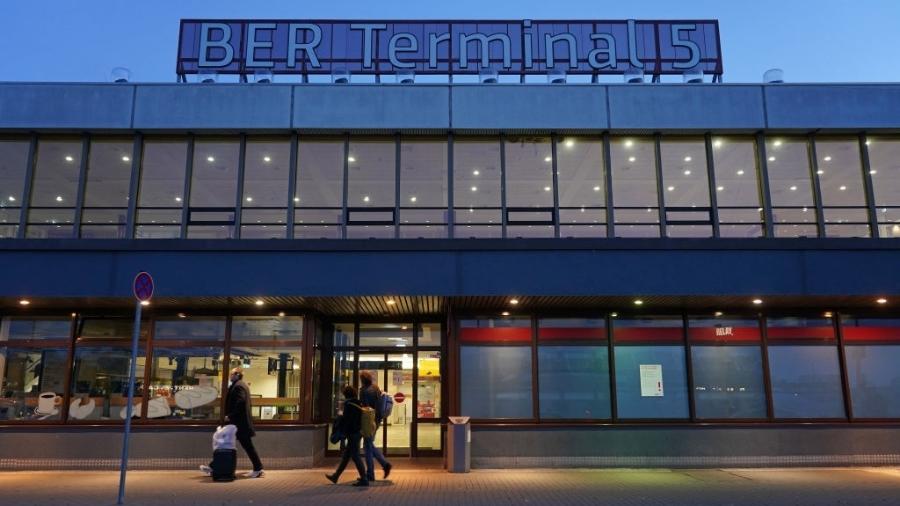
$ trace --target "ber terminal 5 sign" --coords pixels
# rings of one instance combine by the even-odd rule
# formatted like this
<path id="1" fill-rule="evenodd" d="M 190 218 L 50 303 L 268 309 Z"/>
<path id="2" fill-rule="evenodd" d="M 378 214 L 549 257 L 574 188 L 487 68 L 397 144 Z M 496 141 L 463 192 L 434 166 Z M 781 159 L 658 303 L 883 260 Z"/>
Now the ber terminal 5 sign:
<path id="1" fill-rule="evenodd" d="M 278 74 L 330 74 L 336 71 L 375 75 L 409 71 L 421 74 L 477 74 L 485 71 L 517 75 L 545 73 L 552 69 L 572 74 L 623 74 L 629 67 L 657 77 L 662 74 L 679 74 L 691 69 L 716 76 L 723 73 L 718 25 L 716 20 L 642 21 L 637 20 L 599 21 L 580 20 L 574 21 L 319 21 L 297 20 L 181 20 L 177 72 L 180 77 L 209 70 L 224 74 L 248 75 L 263 70 Z"/>

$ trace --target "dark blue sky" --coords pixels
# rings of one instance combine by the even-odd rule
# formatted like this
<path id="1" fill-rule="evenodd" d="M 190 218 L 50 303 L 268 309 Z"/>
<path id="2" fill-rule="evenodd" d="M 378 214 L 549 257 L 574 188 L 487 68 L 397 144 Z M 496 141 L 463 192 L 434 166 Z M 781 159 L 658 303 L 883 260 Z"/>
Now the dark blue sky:
<path id="1" fill-rule="evenodd" d="M 759 82 L 765 69 L 782 67 L 788 82 L 900 81 L 900 0 L 636 0 L 613 2 L 598 0 L 452 0 L 448 1 L 422 0 L 332 0 L 315 2 L 300 0 L 144 0 L 8 0 L 3 4 L 0 43 L 5 55 L 0 72 L 0 81 L 106 81 L 112 66 L 130 67 L 135 82 L 174 82 L 175 59 L 180 18 L 378 19 L 382 18 L 415 19 L 719 19 L 726 82 Z"/>

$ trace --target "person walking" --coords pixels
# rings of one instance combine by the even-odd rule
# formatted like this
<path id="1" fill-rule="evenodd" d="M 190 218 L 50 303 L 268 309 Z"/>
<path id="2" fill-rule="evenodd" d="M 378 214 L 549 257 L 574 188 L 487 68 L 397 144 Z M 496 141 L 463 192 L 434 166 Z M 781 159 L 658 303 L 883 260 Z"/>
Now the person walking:
<path id="1" fill-rule="evenodd" d="M 360 400 L 363 406 L 371 407 L 375 410 L 376 424 L 376 433 L 370 438 L 364 436 L 363 440 L 366 464 L 367 479 L 375 481 L 375 474 L 374 463 L 377 459 L 383 470 L 384 474 L 383 479 L 387 479 L 392 469 L 392 464 L 386 460 L 379 447 L 375 443 L 377 433 L 377 429 L 381 426 L 383 418 L 381 397 L 383 394 L 378 385 L 374 383 L 372 374 L 368 371 L 360 372 L 360 379 L 362 386 L 360 392 Z"/>
<path id="2" fill-rule="evenodd" d="M 345 399 L 343 412 L 339 424 L 339 432 L 345 436 L 346 442 L 342 453 L 341 460 L 334 473 L 326 474 L 326 478 L 335 485 L 351 459 L 355 465 L 360 478 L 352 486 L 369 486 L 369 481 L 366 477 L 365 470 L 359 453 L 361 437 L 361 428 L 362 406 L 357 398 L 356 391 L 352 386 L 346 385 L 342 392 Z"/>
<path id="3" fill-rule="evenodd" d="M 258 478 L 264 475 L 263 466 L 251 439 L 256 435 L 252 422 L 250 392 L 249 388 L 243 380 L 243 375 L 241 367 L 235 367 L 230 374 L 230 384 L 226 396 L 226 423 L 233 424 L 237 429 L 236 438 L 245 451 L 253 466 L 253 471 L 244 474 L 246 478 Z M 211 476 L 212 470 L 211 466 L 200 466 L 201 471 Z"/>

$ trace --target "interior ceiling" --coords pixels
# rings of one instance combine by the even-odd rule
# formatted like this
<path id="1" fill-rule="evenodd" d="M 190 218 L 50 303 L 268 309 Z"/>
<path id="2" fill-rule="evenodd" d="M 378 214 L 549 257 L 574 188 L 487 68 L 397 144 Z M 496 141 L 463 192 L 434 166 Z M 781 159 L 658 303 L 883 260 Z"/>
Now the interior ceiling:
<path id="1" fill-rule="evenodd" d="M 791 310 L 816 310 L 891 311 L 891 303 L 879 305 L 875 302 L 876 296 L 791 296 L 763 297 L 763 305 L 753 305 L 751 296 L 666 296 L 515 296 L 519 303 L 514 305 L 509 302 L 514 296 L 372 296 L 350 297 L 263 297 L 264 305 L 256 306 L 257 297 L 196 297 L 182 298 L 164 297 L 154 298 L 147 311 L 215 310 L 244 311 L 248 314 L 265 314 L 272 311 L 312 312 L 331 317 L 361 317 L 390 318 L 408 316 L 431 316 L 442 315 L 449 310 L 458 315 L 474 315 L 493 316 L 507 310 L 513 314 L 580 313 L 619 311 L 645 314 L 678 312 L 682 310 L 744 312 Z M 19 299 L 0 298 L 0 311 L 9 314 L 38 314 L 62 311 L 77 311 L 83 313 L 112 310 L 127 311 L 134 307 L 132 298 L 31 298 L 28 306 L 19 305 Z M 644 303 L 638 307 L 633 303 L 639 297 Z"/>

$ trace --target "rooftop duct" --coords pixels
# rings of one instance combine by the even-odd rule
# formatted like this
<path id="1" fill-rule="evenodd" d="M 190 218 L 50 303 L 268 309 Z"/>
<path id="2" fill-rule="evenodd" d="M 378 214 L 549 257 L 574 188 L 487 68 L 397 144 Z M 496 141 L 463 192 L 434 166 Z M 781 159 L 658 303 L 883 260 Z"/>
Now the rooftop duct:
<path id="1" fill-rule="evenodd" d="M 767 84 L 777 84 L 784 83 L 784 73 L 782 69 L 776 68 L 766 70 L 763 76 L 763 82 Z"/>
<path id="2" fill-rule="evenodd" d="M 116 83 L 127 83 L 131 81 L 131 72 L 128 68 L 122 67 L 114 67 L 111 71 L 110 78 L 111 82 Z"/>
<path id="3" fill-rule="evenodd" d="M 639 84 L 644 82 L 644 73 L 643 69 L 635 67 L 630 67 L 625 70 L 623 76 L 626 83 L 631 84 Z"/>
<path id="4" fill-rule="evenodd" d="M 335 69 L 332 75 L 332 82 L 335 84 L 350 84 L 350 72 L 345 69 Z"/>

